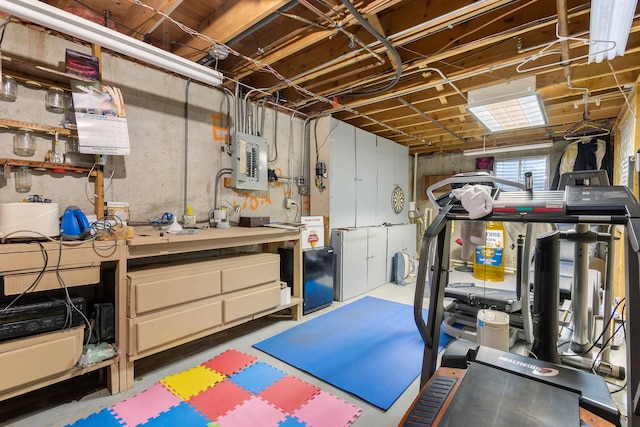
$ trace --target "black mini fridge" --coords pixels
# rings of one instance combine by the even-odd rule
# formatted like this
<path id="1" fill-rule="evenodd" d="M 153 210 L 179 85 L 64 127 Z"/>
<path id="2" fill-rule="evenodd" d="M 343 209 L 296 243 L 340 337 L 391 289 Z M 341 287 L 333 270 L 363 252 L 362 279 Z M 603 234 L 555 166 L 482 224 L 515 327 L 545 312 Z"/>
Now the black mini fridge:
<path id="1" fill-rule="evenodd" d="M 330 247 L 323 247 L 315 249 L 306 249 L 302 251 L 303 265 L 303 314 L 307 314 L 314 311 L 324 308 L 332 304 L 333 299 L 334 279 L 334 250 Z M 291 288 L 293 280 L 293 250 L 290 248 L 279 248 L 281 268 L 280 267 L 281 280 L 285 282 Z"/>

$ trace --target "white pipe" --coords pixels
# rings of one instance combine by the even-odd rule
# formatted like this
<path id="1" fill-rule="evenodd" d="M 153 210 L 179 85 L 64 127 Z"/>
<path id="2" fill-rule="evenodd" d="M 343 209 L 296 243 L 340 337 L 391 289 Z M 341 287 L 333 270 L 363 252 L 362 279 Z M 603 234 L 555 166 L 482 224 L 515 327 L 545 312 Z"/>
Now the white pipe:
<path id="1" fill-rule="evenodd" d="M 417 202 L 416 197 L 417 199 L 417 173 L 418 157 L 418 153 L 414 154 L 413 182 L 413 191 L 412 200 L 415 204 Z"/>
<path id="2" fill-rule="evenodd" d="M 222 74 L 215 70 L 185 59 L 169 52 L 92 22 L 37 0 L 0 0 L 0 10 L 16 17 L 30 21 L 56 31 L 76 37 L 111 50 L 193 79 L 206 84 L 217 86 L 222 84 Z"/>

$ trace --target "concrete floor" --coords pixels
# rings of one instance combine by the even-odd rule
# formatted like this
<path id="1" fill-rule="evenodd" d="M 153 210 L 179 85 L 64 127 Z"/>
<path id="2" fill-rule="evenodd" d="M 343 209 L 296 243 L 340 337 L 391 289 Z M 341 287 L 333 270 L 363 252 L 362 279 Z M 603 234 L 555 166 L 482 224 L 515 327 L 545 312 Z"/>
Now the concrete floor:
<path id="1" fill-rule="evenodd" d="M 303 380 L 316 385 L 342 399 L 362 408 L 362 414 L 353 425 L 370 427 L 383 426 L 395 426 L 400 422 L 419 390 L 419 379 L 415 380 L 389 410 L 385 412 L 345 392 L 319 380 L 252 347 L 254 343 L 264 340 L 300 323 L 272 316 L 214 335 L 209 339 L 201 340 L 193 344 L 181 347 L 179 351 L 170 351 L 141 360 L 136 366 L 136 380 L 133 388 L 117 395 L 110 395 L 106 389 L 89 394 L 76 401 L 65 402 L 49 409 L 31 413 L 9 421 L 4 425 L 0 419 L 0 425 L 20 427 L 47 426 L 62 426 L 66 425 L 141 392 L 166 376 L 189 369 L 211 358 L 227 349 L 233 349 L 254 355 L 260 360 Z M 411 284 L 400 286 L 393 284 L 387 284 L 372 291 L 367 295 L 413 305 L 414 291 L 415 287 Z M 335 302 L 329 307 L 303 317 L 301 323 L 358 299 L 356 298 L 343 303 Z"/>
<path id="2" fill-rule="evenodd" d="M 65 401 L 49 409 L 30 413 L 15 418 L 2 425 L 21 427 L 42 426 L 61 426 L 66 425 L 141 392 L 159 380 L 167 376 L 193 367 L 228 349 L 233 349 L 254 355 L 260 360 L 312 384 L 314 384 L 348 402 L 362 408 L 362 413 L 353 426 L 382 427 L 398 425 L 419 391 L 419 378 L 414 381 L 387 412 L 383 411 L 343 391 L 323 382 L 252 347 L 253 344 L 270 337 L 298 324 L 284 317 L 268 316 L 188 345 L 143 359 L 136 364 L 136 380 L 133 388 L 117 395 L 111 395 L 104 389 L 88 394 L 76 401 Z M 387 284 L 372 291 L 367 295 L 402 303 L 413 304 L 415 285 L 409 282 L 406 286 Z M 356 300 L 357 298 L 343 303 L 335 302 L 329 307 L 303 317 L 303 322 Z M 470 274 L 454 272 L 451 277 L 451 282 L 473 280 Z M 624 392 L 614 395 L 624 413 L 626 395 Z M 611 353 L 615 361 L 624 359 L 624 348 Z M 509 287 L 510 280 L 508 275 L 505 281 L 497 287 Z M 521 354 L 526 351 L 523 346 L 519 346 L 517 352 Z"/>

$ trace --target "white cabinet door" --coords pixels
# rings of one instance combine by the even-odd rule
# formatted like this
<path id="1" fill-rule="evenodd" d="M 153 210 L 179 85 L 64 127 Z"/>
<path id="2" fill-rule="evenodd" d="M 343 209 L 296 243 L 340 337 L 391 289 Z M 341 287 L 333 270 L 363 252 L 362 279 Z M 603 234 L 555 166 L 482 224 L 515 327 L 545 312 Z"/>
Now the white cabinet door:
<path id="1" fill-rule="evenodd" d="M 367 245 L 368 235 L 366 227 L 361 229 L 333 230 L 331 234 L 331 244 L 334 249 L 336 256 L 336 277 L 334 295 L 334 299 L 338 301 L 343 301 L 349 299 L 367 292 Z"/>
<path id="2" fill-rule="evenodd" d="M 394 171 L 394 186 L 399 186 L 402 190 L 404 194 L 404 207 L 402 211 L 396 215 L 396 219 L 393 223 L 406 223 L 408 220 L 408 205 L 411 198 L 409 187 L 409 158 L 408 147 L 394 143 L 394 160 L 395 164 Z"/>
<path id="3" fill-rule="evenodd" d="M 355 146 L 356 160 L 355 164 L 356 174 L 356 191 L 355 196 L 356 204 L 356 217 L 355 226 L 358 227 L 379 225 L 376 221 L 377 199 L 377 189 L 378 185 L 377 178 L 377 159 L 376 136 L 369 132 L 356 128 L 355 131 Z"/>
<path id="4" fill-rule="evenodd" d="M 355 196 L 356 192 L 355 159 L 355 128 L 351 125 L 332 119 L 330 139 L 331 151 L 330 162 L 327 166 L 330 178 L 330 207 L 329 211 L 331 228 L 354 227 L 356 223 L 356 203 Z"/>
<path id="5" fill-rule="evenodd" d="M 391 224 L 400 222 L 398 216 L 394 214 L 392 207 L 392 193 L 394 188 L 395 178 L 395 167 L 396 167 L 394 146 L 399 145 L 392 141 L 381 137 L 377 137 L 378 150 L 377 151 L 378 186 L 376 191 L 377 197 L 377 219 L 376 224 L 382 224 L 387 223 Z"/>
<path id="6" fill-rule="evenodd" d="M 366 229 L 368 234 L 367 249 L 367 291 L 374 289 L 386 283 L 386 261 L 385 263 L 387 248 L 386 249 L 387 234 L 386 227 L 369 227 Z"/>

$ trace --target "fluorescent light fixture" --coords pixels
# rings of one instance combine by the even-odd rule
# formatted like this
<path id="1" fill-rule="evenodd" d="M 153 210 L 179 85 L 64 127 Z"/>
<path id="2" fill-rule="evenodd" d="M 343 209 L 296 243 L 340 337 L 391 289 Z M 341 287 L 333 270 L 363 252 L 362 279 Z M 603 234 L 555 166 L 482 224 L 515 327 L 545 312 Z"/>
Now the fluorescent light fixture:
<path id="1" fill-rule="evenodd" d="M 488 87 L 469 91 L 468 96 L 469 101 L 467 109 L 489 132 L 498 132 L 547 125 L 547 119 L 541 98 L 535 89 L 535 76 L 531 76 L 520 79 L 509 81 Z"/>
<path id="2" fill-rule="evenodd" d="M 188 60 L 166 51 L 87 20 L 37 0 L 0 0 L 0 10 L 19 18 L 24 19 L 56 31 L 76 37 L 114 51 L 145 62 L 203 83 L 216 86 L 222 84 L 222 76 L 220 72 Z"/>
<path id="3" fill-rule="evenodd" d="M 482 149 L 484 148 L 476 149 L 471 149 L 463 151 L 463 156 L 482 156 L 488 154 L 507 152 L 520 151 L 548 148 L 553 146 L 553 141 L 548 141 L 534 144 L 506 146 L 492 148 Z"/>
<path id="4" fill-rule="evenodd" d="M 611 60 L 618 55 L 623 56 L 625 51 L 627 42 L 629 35 L 637 4 L 637 0 L 591 0 L 590 23 L 590 31 L 589 62 L 593 62 L 600 63 L 604 58 Z"/>

